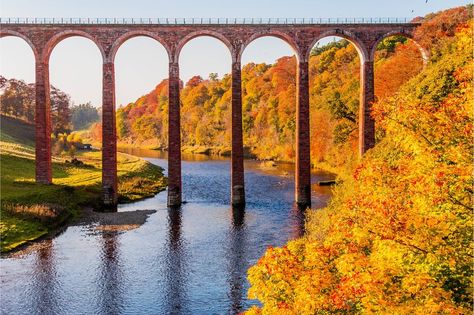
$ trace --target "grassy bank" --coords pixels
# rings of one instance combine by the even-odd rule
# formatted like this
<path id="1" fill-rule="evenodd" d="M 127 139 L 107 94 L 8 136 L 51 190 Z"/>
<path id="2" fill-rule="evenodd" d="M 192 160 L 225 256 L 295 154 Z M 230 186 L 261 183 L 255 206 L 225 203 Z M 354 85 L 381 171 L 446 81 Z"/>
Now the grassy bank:
<path id="1" fill-rule="evenodd" d="M 71 219 L 81 215 L 81 208 L 85 206 L 100 207 L 101 193 L 101 152 L 95 151 L 84 152 L 77 154 L 77 158 L 82 161 L 84 165 L 74 165 L 61 158 L 53 158 L 53 185 L 36 184 L 34 180 L 35 172 L 34 149 L 28 139 L 32 136 L 27 130 L 33 128 L 29 125 L 18 122 L 7 121 L 2 117 L 1 139 L 0 143 L 1 175 L 0 186 L 1 206 L 0 219 L 1 252 L 9 251 L 30 240 L 36 239 L 67 223 Z M 119 193 L 119 202 L 127 202 L 151 196 L 166 188 L 166 179 L 163 175 L 161 168 L 137 157 L 119 153 L 118 158 Z M 23 135 L 10 131 L 22 129 Z"/>

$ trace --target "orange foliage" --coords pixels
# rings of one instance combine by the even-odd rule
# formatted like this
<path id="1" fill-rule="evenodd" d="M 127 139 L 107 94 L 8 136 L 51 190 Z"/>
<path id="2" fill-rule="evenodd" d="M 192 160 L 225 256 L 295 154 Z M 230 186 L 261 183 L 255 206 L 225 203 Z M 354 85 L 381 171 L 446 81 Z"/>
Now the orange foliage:
<path id="1" fill-rule="evenodd" d="M 334 196 L 328 208 L 312 212 L 306 226 L 308 232 L 305 238 L 292 241 L 280 248 L 269 248 L 264 255 L 249 271 L 250 290 L 249 297 L 260 300 L 263 306 L 250 308 L 249 314 L 472 314 L 473 275 L 474 267 L 472 263 L 474 211 L 473 174 L 473 150 L 474 122 L 472 113 L 473 87 L 473 22 L 466 26 L 461 24 L 454 38 L 441 38 L 436 47 L 440 53 L 440 60 L 429 64 L 427 68 L 403 86 L 396 95 L 375 104 L 375 117 L 379 127 L 385 130 L 386 136 L 376 147 L 367 152 L 356 168 L 335 189 Z"/>
<path id="2" fill-rule="evenodd" d="M 358 123 L 360 62 L 358 54 L 353 45 L 343 42 L 322 47 L 310 57 L 309 65 L 310 79 L 310 106 L 311 158 L 313 164 L 334 169 L 342 167 L 347 161 L 356 160 L 358 137 L 357 127 Z M 257 158 L 292 161 L 295 155 L 296 105 L 296 57 L 281 57 L 273 65 L 252 63 L 242 66 L 242 92 L 244 143 Z M 189 146 L 224 147 L 230 148 L 230 108 L 231 95 L 229 74 L 221 78 L 204 79 L 199 76 L 193 76 L 181 90 L 182 144 Z M 120 140 L 139 144 L 152 141 L 161 148 L 167 148 L 168 112 L 168 80 L 164 80 L 151 92 L 117 111 L 117 127 Z M 377 52 L 375 66 L 375 91 L 378 99 L 385 99 L 395 94 L 400 87 L 422 69 L 422 58 L 414 42 L 403 43 L 396 40 L 391 43 L 396 48 Z M 450 10 L 425 18 L 416 35 L 416 41 L 430 49 L 437 41 L 440 35 L 453 36 L 458 21 L 465 21 L 470 11 L 465 7 Z"/>
<path id="3" fill-rule="evenodd" d="M 439 40 L 445 37 L 451 37 L 455 34 L 457 26 L 467 21 L 473 17 L 473 8 L 471 4 L 470 6 L 457 7 L 452 9 L 446 10 L 433 14 L 428 15 L 420 20 L 422 21 L 422 25 L 415 30 L 415 39 L 420 45 L 426 49 L 430 49 L 437 44 Z"/>
<path id="4" fill-rule="evenodd" d="M 409 79 L 421 71 L 423 64 L 420 52 L 416 44 L 410 41 L 406 44 L 397 46 L 396 51 L 392 57 L 381 62 L 377 66 L 375 73 L 375 91 L 377 98 L 381 99 L 392 95 L 396 93 L 401 85 L 405 83 Z"/>

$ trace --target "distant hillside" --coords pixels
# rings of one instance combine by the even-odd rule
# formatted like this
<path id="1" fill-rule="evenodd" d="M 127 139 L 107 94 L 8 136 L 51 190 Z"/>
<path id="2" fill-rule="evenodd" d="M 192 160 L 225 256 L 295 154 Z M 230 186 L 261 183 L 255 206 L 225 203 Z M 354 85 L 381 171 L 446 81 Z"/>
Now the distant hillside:
<path id="1" fill-rule="evenodd" d="M 347 161 L 357 161 L 360 62 L 356 49 L 348 41 L 343 40 L 313 49 L 309 62 L 310 80 L 311 159 L 313 164 L 330 169 L 342 167 Z M 273 64 L 248 64 L 242 66 L 242 99 L 244 144 L 251 153 L 262 159 L 293 161 L 295 157 L 296 102 L 296 59 L 292 57 L 282 57 Z M 231 78 L 228 73 L 221 78 L 211 74 L 209 78 L 193 77 L 186 83 L 181 91 L 181 130 L 183 150 L 227 152 L 231 143 Z M 164 79 L 154 90 L 133 102 L 117 110 L 117 132 L 120 142 L 137 146 L 148 146 L 166 149 L 168 136 L 168 82 Z M 415 43 L 399 36 L 392 36 L 382 41 L 378 47 L 375 59 L 375 92 L 377 101 L 381 101 L 397 94 L 400 87 L 422 70 L 422 57 Z M 453 36 L 458 25 L 466 22 L 471 16 L 472 7 L 460 7 L 428 15 L 422 19 L 422 24 L 416 32 L 416 41 L 432 50 L 432 61 L 437 58 L 437 41 Z M 91 134 L 101 135 L 97 124 L 91 130 Z M 381 139 L 383 135 L 378 133 L 377 138 Z"/>
<path id="2" fill-rule="evenodd" d="M 313 50 L 309 64 L 310 80 L 311 138 L 312 163 L 328 161 L 337 165 L 343 165 L 346 160 L 356 152 L 358 137 L 357 127 L 359 100 L 359 78 L 360 68 L 359 57 L 355 48 L 346 39 Z M 279 59 L 273 64 L 260 64 L 250 63 L 242 66 L 242 99 L 244 144 L 253 154 L 262 159 L 293 161 L 295 157 L 296 105 L 296 58 L 287 56 Z M 223 152 L 231 146 L 231 76 L 227 74 L 220 79 L 213 76 L 206 78 L 195 76 L 186 83 L 181 91 L 181 126 L 183 147 L 206 148 Z M 120 141 L 135 145 L 152 145 L 162 148 L 167 148 L 168 111 L 168 82 L 164 79 L 152 92 L 117 110 L 117 132 Z M 376 94 L 380 99 L 394 94 L 402 84 L 418 73 L 422 67 L 421 56 L 415 44 L 401 37 L 393 37 L 382 42 L 376 57 Z"/>
<path id="3" fill-rule="evenodd" d="M 33 124 L 24 121 L 19 119 L 6 116 L 0 114 L 0 140 L 4 142 L 19 143 L 28 146 L 35 147 L 35 129 Z"/>

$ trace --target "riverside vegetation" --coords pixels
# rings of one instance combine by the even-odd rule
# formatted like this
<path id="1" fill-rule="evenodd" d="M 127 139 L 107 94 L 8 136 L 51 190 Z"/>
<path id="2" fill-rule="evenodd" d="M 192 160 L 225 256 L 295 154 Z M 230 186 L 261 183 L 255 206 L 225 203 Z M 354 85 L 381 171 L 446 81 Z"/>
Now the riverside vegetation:
<path id="1" fill-rule="evenodd" d="M 0 145 L 1 153 L 0 157 L 1 161 L 1 213 L 0 231 L 1 241 L 1 252 L 7 252 L 31 240 L 36 239 L 49 233 L 64 225 L 71 219 L 81 217 L 83 206 L 100 208 L 101 190 L 101 153 L 97 151 L 76 152 L 76 156 L 82 163 L 68 163 L 65 158 L 53 156 L 53 185 L 35 184 L 34 179 L 35 174 L 34 147 L 34 126 L 14 118 L 1 116 L 1 138 Z M 152 196 L 166 187 L 166 181 L 161 168 L 139 158 L 119 153 L 118 158 L 119 196 L 120 202 L 126 202 Z"/>
<path id="2" fill-rule="evenodd" d="M 260 300 L 263 305 L 249 309 L 246 314 L 467 314 L 472 312 L 473 276 L 473 159 L 473 18 L 450 26 L 453 10 L 430 16 L 422 27 L 430 39 L 431 59 L 426 69 L 404 84 L 395 95 L 374 104 L 374 115 L 380 134 L 379 142 L 353 169 L 343 174 L 344 181 L 335 189 L 333 198 L 328 207 L 320 211 L 309 213 L 309 219 L 306 223 L 306 236 L 279 248 L 269 248 L 261 259 L 249 271 L 250 290 L 249 297 Z"/>

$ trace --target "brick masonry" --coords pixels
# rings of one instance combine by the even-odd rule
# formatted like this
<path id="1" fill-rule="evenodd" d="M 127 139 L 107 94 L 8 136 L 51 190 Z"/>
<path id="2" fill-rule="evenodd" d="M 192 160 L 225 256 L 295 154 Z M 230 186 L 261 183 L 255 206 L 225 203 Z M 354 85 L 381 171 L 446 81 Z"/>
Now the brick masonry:
<path id="1" fill-rule="evenodd" d="M 297 67 L 297 100 L 296 123 L 296 167 L 295 190 L 295 200 L 298 205 L 311 205 L 311 176 L 310 171 L 311 167 L 310 160 L 310 124 L 309 101 L 309 71 L 308 62 L 300 60 Z"/>
<path id="2" fill-rule="evenodd" d="M 375 127 L 371 114 L 371 104 L 374 100 L 374 75 L 373 60 L 376 45 L 385 37 L 395 35 L 403 35 L 413 39 L 413 31 L 418 25 L 414 23 L 404 24 L 377 24 L 259 25 L 226 24 L 222 25 L 150 25 L 136 24 L 130 25 L 108 24 L 103 25 L 81 24 L 0 24 L 0 37 L 9 36 L 16 36 L 24 39 L 31 47 L 35 56 L 36 64 L 36 181 L 43 183 L 51 183 L 51 142 L 50 137 L 51 127 L 49 86 L 49 56 L 56 45 L 65 38 L 73 36 L 81 36 L 91 40 L 98 46 L 103 58 L 103 173 L 102 179 L 104 204 L 114 206 L 117 201 L 117 187 L 114 58 L 119 47 L 128 39 L 138 36 L 146 36 L 157 40 L 167 51 L 169 58 L 169 167 L 168 205 L 178 207 L 181 203 L 181 141 L 180 134 L 179 67 L 178 63 L 180 51 L 189 40 L 201 36 L 212 36 L 223 42 L 228 48 L 232 57 L 232 167 L 231 193 L 233 204 L 243 204 L 245 200 L 243 154 L 242 127 L 242 103 L 240 59 L 245 48 L 255 39 L 265 36 L 274 36 L 286 41 L 294 50 L 298 59 L 297 98 L 297 143 L 295 199 L 299 205 L 310 205 L 311 198 L 310 179 L 309 108 L 308 63 L 311 49 L 319 39 L 330 36 L 337 36 L 345 38 L 352 42 L 358 51 L 361 59 L 361 84 L 359 137 L 361 154 L 375 145 Z M 425 60 L 428 55 L 423 48 L 419 47 Z"/>
<path id="3" fill-rule="evenodd" d="M 52 127 L 51 122 L 51 114 L 49 72 L 49 68 L 48 64 L 37 60 L 36 65 L 35 74 L 36 78 L 35 89 L 36 97 L 35 112 L 35 130 L 36 144 L 35 148 L 36 156 L 36 181 L 39 183 L 50 184 L 52 181 L 51 154 L 51 131 Z"/>
<path id="4" fill-rule="evenodd" d="M 102 177 L 103 197 L 104 205 L 113 208 L 117 203 L 117 193 L 118 189 L 117 180 L 117 152 L 116 129 L 115 100 L 115 74 L 113 62 L 103 63 L 103 93 L 102 116 Z"/>
<path id="5" fill-rule="evenodd" d="M 242 124 L 242 107 L 241 66 L 240 62 L 232 62 L 232 127 L 231 131 L 232 139 L 231 168 L 231 200 L 233 206 L 240 206 L 245 204 L 244 173 L 243 139 Z"/>
<path id="6" fill-rule="evenodd" d="M 182 203 L 181 189 L 182 191 L 181 178 L 181 151 L 180 118 L 180 91 L 179 68 L 178 63 L 173 62 L 169 64 L 169 128 L 168 132 L 169 136 L 168 143 L 168 206 L 178 206 Z"/>

